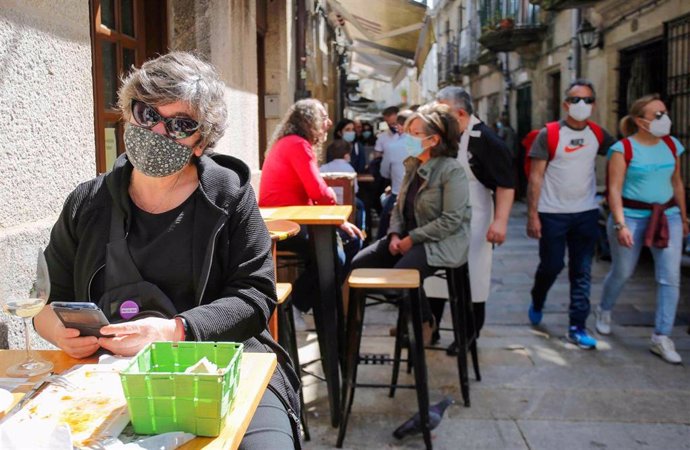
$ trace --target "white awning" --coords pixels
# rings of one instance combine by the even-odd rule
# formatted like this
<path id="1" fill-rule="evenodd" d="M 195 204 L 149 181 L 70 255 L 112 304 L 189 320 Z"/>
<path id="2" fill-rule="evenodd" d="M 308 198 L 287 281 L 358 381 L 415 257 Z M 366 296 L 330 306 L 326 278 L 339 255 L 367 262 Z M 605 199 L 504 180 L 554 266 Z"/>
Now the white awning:
<path id="1" fill-rule="evenodd" d="M 328 0 L 329 6 L 345 20 L 345 32 L 350 42 L 350 72 L 362 78 L 372 78 L 396 84 L 405 77 L 407 69 L 416 66 L 419 74 L 434 41 L 431 19 L 426 14 L 427 9 L 425 5 L 411 0 Z"/>

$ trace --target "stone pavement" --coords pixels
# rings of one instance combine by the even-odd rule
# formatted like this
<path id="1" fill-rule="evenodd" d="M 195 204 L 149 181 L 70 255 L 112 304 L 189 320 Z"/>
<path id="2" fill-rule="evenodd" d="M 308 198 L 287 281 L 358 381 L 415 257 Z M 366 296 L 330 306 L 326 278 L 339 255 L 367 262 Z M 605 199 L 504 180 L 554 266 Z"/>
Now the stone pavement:
<path id="1" fill-rule="evenodd" d="M 655 308 L 652 258 L 644 259 L 624 292 L 614 313 L 613 336 L 600 338 L 598 351 L 579 350 L 563 340 L 567 322 L 568 286 L 566 269 L 549 293 L 542 326 L 532 329 L 526 315 L 533 273 L 537 264 L 537 242 L 525 236 L 526 210 L 524 204 L 518 203 L 514 209 L 507 242 L 495 251 L 492 293 L 487 308 L 487 324 L 478 343 L 482 382 L 477 382 L 470 376 L 472 407 L 466 408 L 459 403 L 449 407 L 440 426 L 432 432 L 435 449 L 529 449 L 537 450 L 596 449 L 690 449 L 690 335 L 686 334 L 690 312 L 690 276 L 685 272 L 673 338 L 686 366 L 671 366 L 649 352 L 648 348 Z M 357 389 L 344 447 L 350 449 L 424 449 L 420 435 L 397 441 L 391 432 L 416 411 L 416 397 L 412 390 L 399 390 L 394 399 L 389 398 L 385 389 Z M 337 430 L 330 427 L 324 383 L 308 375 L 303 377 L 312 440 L 305 443 L 305 449 L 329 449 L 335 446 Z M 455 360 L 440 352 L 427 351 L 431 402 L 435 403 L 446 395 L 461 401 Z M 388 337 L 388 330 L 395 322 L 396 312 L 392 307 L 367 308 L 363 352 L 392 353 L 393 339 Z M 391 366 L 360 366 L 359 381 L 388 382 Z M 592 304 L 597 305 L 609 263 L 597 260 L 593 270 Z M 310 360 L 317 351 L 315 335 L 300 332 L 302 362 Z M 450 332 L 442 333 L 442 344 L 451 343 Z M 411 376 L 402 373 L 400 382 L 412 382 Z M 308 367 L 315 372 L 321 370 L 318 363 Z M 590 316 L 589 329 L 594 330 L 594 320 Z"/>

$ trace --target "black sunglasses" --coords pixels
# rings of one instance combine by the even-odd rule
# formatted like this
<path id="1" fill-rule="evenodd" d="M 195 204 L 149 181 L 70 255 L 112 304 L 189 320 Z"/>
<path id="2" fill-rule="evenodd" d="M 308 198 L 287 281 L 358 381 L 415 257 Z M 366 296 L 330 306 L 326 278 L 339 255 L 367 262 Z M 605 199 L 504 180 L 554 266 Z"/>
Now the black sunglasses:
<path id="1" fill-rule="evenodd" d="M 595 97 L 588 97 L 568 96 L 570 97 L 566 97 L 565 101 L 571 104 L 576 104 L 580 102 L 580 100 L 584 101 L 587 104 L 591 104 L 595 102 Z"/>
<path id="2" fill-rule="evenodd" d="M 132 99 L 131 106 L 132 115 L 137 125 L 143 128 L 150 129 L 160 122 L 164 122 L 167 136 L 173 139 L 178 140 L 186 138 L 194 134 L 199 128 L 199 123 L 192 119 L 184 117 L 163 118 L 155 108 L 139 100 Z"/>

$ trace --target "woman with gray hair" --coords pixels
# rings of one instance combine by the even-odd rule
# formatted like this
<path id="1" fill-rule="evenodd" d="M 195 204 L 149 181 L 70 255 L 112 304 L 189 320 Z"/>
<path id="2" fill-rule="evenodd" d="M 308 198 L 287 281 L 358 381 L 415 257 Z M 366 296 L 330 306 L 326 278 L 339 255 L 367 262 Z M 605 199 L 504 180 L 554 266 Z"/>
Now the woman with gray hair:
<path id="1" fill-rule="evenodd" d="M 467 175 L 457 160 L 459 133 L 458 123 L 448 107 L 440 104 L 432 104 L 421 108 L 406 120 L 404 137 L 408 156 L 404 161 L 405 173 L 396 202 L 391 213 L 390 225 L 386 236 L 362 250 L 352 262 L 352 269 L 363 268 L 394 268 L 417 269 L 422 279 L 432 275 L 440 268 L 456 268 L 467 262 L 471 212 L 469 201 L 469 189 Z M 421 302 L 424 342 L 428 345 L 437 326 L 427 299 L 423 297 Z"/>
<path id="2" fill-rule="evenodd" d="M 300 383 L 285 352 L 271 337 L 266 326 L 276 304 L 270 237 L 262 220 L 249 180 L 249 167 L 234 157 L 210 153 L 225 131 L 227 113 L 224 98 L 225 87 L 212 66 L 190 53 L 174 52 L 149 61 L 129 74 L 119 91 L 119 103 L 124 121 L 125 153 L 116 160 L 112 171 L 79 185 L 67 199 L 45 252 L 51 279 L 51 302 L 91 301 L 97 304 L 112 324 L 100 328 L 99 337 L 80 335 L 80 331 L 63 325 L 51 308 L 45 308 L 33 321 L 39 334 L 75 358 L 88 358 L 101 348 L 119 355 L 131 356 L 153 341 L 242 341 L 247 351 L 276 353 L 279 363 L 240 448 L 300 447 L 298 430 L 299 402 L 296 393 Z"/>

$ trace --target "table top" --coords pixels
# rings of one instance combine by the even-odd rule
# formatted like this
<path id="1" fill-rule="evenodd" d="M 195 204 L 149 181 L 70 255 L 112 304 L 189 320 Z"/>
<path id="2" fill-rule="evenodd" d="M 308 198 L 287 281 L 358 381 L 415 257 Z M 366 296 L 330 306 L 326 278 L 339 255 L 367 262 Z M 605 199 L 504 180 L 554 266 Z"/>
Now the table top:
<path id="1" fill-rule="evenodd" d="M 284 220 L 266 220 L 265 223 L 271 237 L 272 241 L 282 241 L 296 235 L 300 230 L 299 224 L 292 221 Z"/>
<path id="2" fill-rule="evenodd" d="M 242 357 L 238 393 L 231 410 L 226 417 L 226 424 L 220 435 L 214 438 L 206 437 L 198 437 L 179 448 L 184 450 L 201 449 L 237 449 L 264 393 L 277 364 L 276 354 L 268 353 L 251 353 L 245 352 Z M 80 360 L 69 357 L 66 353 L 56 350 L 34 351 L 43 359 L 53 362 L 55 372 L 59 373 L 67 370 L 75 365 L 97 363 L 96 359 L 88 358 Z M 24 359 L 24 350 L 0 350 L 0 377 L 6 377 L 6 368 Z M 15 401 L 19 401 L 23 394 L 30 389 L 32 385 L 25 385 L 14 393 Z M 4 414 L 0 412 L 0 418 Z"/>
<path id="3" fill-rule="evenodd" d="M 265 208 L 260 208 L 261 214 L 265 221 L 272 220 L 286 220 L 295 222 L 301 225 L 341 225 L 347 221 L 352 211 L 352 205 L 313 205 L 309 206 L 288 206 Z"/>

